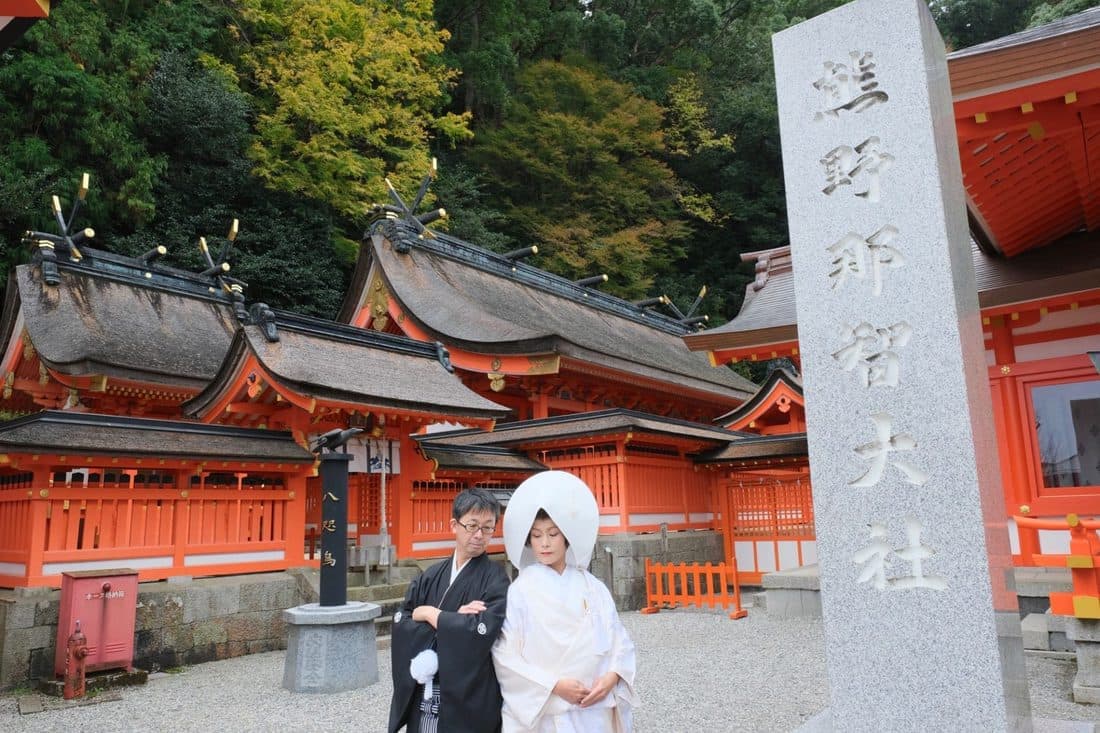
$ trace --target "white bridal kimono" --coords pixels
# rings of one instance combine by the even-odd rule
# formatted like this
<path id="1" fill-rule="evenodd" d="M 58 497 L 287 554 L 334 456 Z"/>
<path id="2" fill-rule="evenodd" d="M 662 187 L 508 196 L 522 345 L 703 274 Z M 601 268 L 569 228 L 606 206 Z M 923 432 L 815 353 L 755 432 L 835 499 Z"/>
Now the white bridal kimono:
<path id="1" fill-rule="evenodd" d="M 631 707 L 636 704 L 632 687 L 636 668 L 634 646 L 620 620 L 607 587 L 588 572 L 569 565 L 561 575 L 549 567 L 538 563 L 525 566 L 508 591 L 506 616 L 501 634 L 493 648 L 493 659 L 503 698 L 503 732 L 572 733 L 629 733 L 632 729 Z M 551 693 L 560 678 L 574 678 L 589 686 L 607 671 L 614 671 L 622 678 L 603 700 L 585 709 Z"/>

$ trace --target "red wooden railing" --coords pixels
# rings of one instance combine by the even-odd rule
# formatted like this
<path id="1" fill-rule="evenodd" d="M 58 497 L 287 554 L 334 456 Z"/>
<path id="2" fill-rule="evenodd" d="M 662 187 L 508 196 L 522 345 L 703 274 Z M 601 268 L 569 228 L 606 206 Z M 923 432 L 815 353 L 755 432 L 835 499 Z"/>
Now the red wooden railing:
<path id="1" fill-rule="evenodd" d="M 1050 594 L 1051 613 L 1086 619 L 1100 619 L 1100 536 L 1097 532 L 1100 528 L 1100 520 L 1082 520 L 1075 514 L 1070 514 L 1064 519 L 1041 519 L 1018 515 L 1013 516 L 1020 536 L 1021 554 L 1018 559 L 1022 564 L 1043 567 L 1066 567 L 1070 569 L 1073 585 L 1072 592 L 1055 592 Z M 1039 551 L 1039 530 L 1052 530 L 1069 531 L 1070 538 L 1068 554 L 1044 554 Z"/>
<path id="2" fill-rule="evenodd" d="M 351 473 L 348 480 L 348 537 L 350 541 L 357 541 L 360 535 L 372 535 L 380 533 L 381 478 L 379 474 Z M 317 533 L 321 518 L 321 477 L 311 477 L 307 482 L 305 514 L 307 538 L 311 529 Z M 391 476 L 387 499 L 387 514 L 392 523 L 396 487 Z"/>
<path id="3" fill-rule="evenodd" d="M 620 517 L 625 468 L 614 445 L 592 446 L 548 452 L 542 455 L 543 462 L 552 469 L 566 471 L 575 474 L 585 482 L 593 492 L 601 515 Z M 606 531 L 607 523 L 602 521 L 601 528 Z"/>
<path id="4" fill-rule="evenodd" d="M 405 548 L 398 544 L 402 557 L 439 557 L 452 551 L 455 537 L 450 524 L 453 500 L 464 489 L 477 487 L 491 490 L 506 486 L 514 487 L 517 482 L 500 482 L 492 480 L 466 481 L 454 479 L 445 480 L 416 480 L 412 482 L 412 489 L 407 506 L 411 516 L 408 524 L 410 537 Z M 503 539 L 499 530 L 489 541 L 489 552 L 503 552 Z"/>
<path id="5" fill-rule="evenodd" d="M 717 509 L 714 505 L 713 477 L 705 472 L 696 472 L 691 460 L 675 452 L 625 444 L 608 444 L 550 451 L 540 454 L 540 459 L 552 469 L 567 471 L 581 478 L 592 490 L 601 514 L 600 532 L 605 533 L 628 531 L 653 531 L 663 524 L 672 530 L 713 528 Z"/>
<path id="6" fill-rule="evenodd" d="M 100 486 L 64 485 L 44 488 L 0 486 L 0 587 L 59 586 L 61 571 L 125 566 L 138 570 L 141 580 L 161 579 L 177 575 L 221 575 L 282 569 L 302 565 L 304 501 L 300 493 L 280 487 L 281 480 L 267 488 L 235 488 L 204 487 L 179 489 L 169 484 L 136 484 L 132 475 Z"/>
<path id="7" fill-rule="evenodd" d="M 748 613 L 741 607 L 740 592 L 736 568 L 727 564 L 658 564 L 646 557 L 645 571 L 647 594 L 647 606 L 640 611 L 644 614 L 658 613 L 661 609 L 690 606 L 714 608 L 718 606 L 731 610 L 728 616 L 733 619 L 744 618 Z"/>
<path id="8" fill-rule="evenodd" d="M 814 561 L 803 556 L 803 545 L 816 540 L 811 486 L 808 478 L 763 478 L 753 477 L 726 483 L 722 490 L 729 492 L 729 517 L 724 521 L 732 556 L 738 543 L 751 543 L 751 558 L 738 557 L 738 573 L 743 582 L 757 584 L 764 573 L 787 568 L 780 561 L 780 544 L 788 543 L 797 551 L 796 567 Z"/>

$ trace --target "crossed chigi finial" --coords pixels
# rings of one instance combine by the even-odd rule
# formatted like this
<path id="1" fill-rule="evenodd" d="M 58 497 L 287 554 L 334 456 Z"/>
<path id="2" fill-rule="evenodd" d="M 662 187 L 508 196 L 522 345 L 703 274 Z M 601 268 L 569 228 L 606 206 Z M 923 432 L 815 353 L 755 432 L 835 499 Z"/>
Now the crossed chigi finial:
<path id="1" fill-rule="evenodd" d="M 245 283 L 228 275 L 231 267 L 227 260 L 230 248 L 239 233 L 239 220 L 234 218 L 224 241 L 216 258 L 212 256 L 207 241 L 206 237 L 200 236 L 198 242 L 200 251 L 208 267 L 199 273 L 202 276 L 214 278 L 225 292 L 233 299 L 234 303 L 240 302 L 243 308 Z"/>
<path id="2" fill-rule="evenodd" d="M 669 297 L 664 295 L 640 300 L 633 303 L 638 308 L 648 308 L 663 305 L 667 306 L 673 313 L 678 321 L 686 326 L 702 328 L 710 318 L 705 315 L 695 315 L 707 292 L 705 284 L 700 290 L 695 300 L 686 312 L 677 307 Z"/>
<path id="3" fill-rule="evenodd" d="M 95 236 L 94 229 L 86 228 L 76 232 L 71 232 L 71 228 L 84 203 L 89 187 L 90 177 L 88 173 L 84 173 L 68 219 L 63 216 L 60 198 L 56 195 L 52 195 L 51 206 L 58 228 L 58 234 L 29 230 L 24 233 L 22 240 L 23 244 L 32 244 L 37 246 L 36 258 L 41 264 L 44 280 L 48 285 L 55 286 L 60 283 L 60 276 L 56 265 L 58 249 L 72 261 L 79 262 L 84 256 L 78 247 Z"/>
<path id="4" fill-rule="evenodd" d="M 443 208 L 431 210 L 421 214 L 416 213 L 438 172 L 437 159 L 432 157 L 430 169 L 422 181 L 418 192 L 411 204 L 407 204 L 397 191 L 388 178 L 383 178 L 394 204 L 374 204 L 369 211 L 373 218 L 401 218 L 413 226 L 420 238 L 434 238 L 434 234 L 425 225 L 440 219 L 446 218 L 447 214 Z"/>
<path id="5" fill-rule="evenodd" d="M 206 269 L 200 272 L 200 276 L 213 277 L 219 285 L 231 298 L 235 315 L 241 323 L 260 326 L 266 340 L 270 342 L 278 342 L 279 338 L 274 311 L 265 303 L 257 302 L 246 310 L 244 291 L 246 284 L 228 274 L 231 268 L 227 260 L 231 245 L 236 240 L 239 230 L 239 220 L 234 218 L 216 258 L 212 256 L 206 237 L 199 236 L 199 248 L 207 265 Z"/>

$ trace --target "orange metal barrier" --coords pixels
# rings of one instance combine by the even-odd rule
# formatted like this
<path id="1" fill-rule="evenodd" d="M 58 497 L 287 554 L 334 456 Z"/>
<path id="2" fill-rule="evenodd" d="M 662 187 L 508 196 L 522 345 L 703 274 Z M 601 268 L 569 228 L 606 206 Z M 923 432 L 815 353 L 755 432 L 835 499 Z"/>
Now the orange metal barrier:
<path id="1" fill-rule="evenodd" d="M 1013 517 L 1019 531 L 1021 548 L 1029 548 L 1021 553 L 1022 564 L 1046 567 L 1070 567 L 1073 584 L 1072 592 L 1050 593 L 1051 613 L 1086 619 L 1100 619 L 1100 535 L 1096 534 L 1100 527 L 1100 520 L 1082 520 L 1075 514 L 1070 514 L 1063 520 L 1037 519 L 1019 515 Z M 1070 551 L 1069 555 L 1043 554 L 1037 551 L 1039 545 L 1038 530 L 1053 530 L 1070 531 Z"/>
<path id="2" fill-rule="evenodd" d="M 740 591 L 735 567 L 725 564 L 656 564 L 646 557 L 645 566 L 647 597 L 647 607 L 640 611 L 644 614 L 658 613 L 663 607 L 672 608 L 685 606 L 710 607 L 721 606 L 728 609 L 732 607 L 729 617 L 735 619 L 744 618 L 748 612 L 741 608 Z"/>

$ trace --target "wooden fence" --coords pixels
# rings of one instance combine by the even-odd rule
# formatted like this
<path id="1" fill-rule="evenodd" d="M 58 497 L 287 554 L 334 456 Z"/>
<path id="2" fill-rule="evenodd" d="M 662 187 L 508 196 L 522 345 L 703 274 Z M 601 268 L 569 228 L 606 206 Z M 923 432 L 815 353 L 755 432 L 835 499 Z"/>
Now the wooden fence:
<path id="1" fill-rule="evenodd" d="M 234 487 L 206 486 L 179 488 L 168 483 L 136 484 L 132 475 L 95 487 L 74 483 L 45 488 L 5 486 L 0 491 L 0 587 L 59 586 L 61 572 L 122 567 L 137 569 L 142 580 L 162 579 L 176 575 L 222 575 L 283 569 L 302 565 L 304 504 L 301 485 L 297 492 L 283 488 L 281 479 L 262 488 L 251 488 L 239 479 Z"/>
<path id="2" fill-rule="evenodd" d="M 647 597 L 647 606 L 640 611 L 644 614 L 658 613 L 662 608 L 672 608 L 689 606 L 713 608 L 719 606 L 731 610 L 729 616 L 733 619 L 743 618 L 748 614 L 741 606 L 740 593 L 736 568 L 726 564 L 658 564 L 646 557 L 645 570 Z"/>
<path id="3" fill-rule="evenodd" d="M 816 562 L 815 532 L 811 485 L 808 478 L 746 478 L 726 482 L 722 490 L 729 492 L 729 518 L 725 522 L 731 555 L 735 557 L 740 579 L 746 584 L 759 584 L 765 573 L 797 567 Z"/>
<path id="4" fill-rule="evenodd" d="M 348 540 L 355 543 L 361 535 L 375 535 L 381 533 L 381 481 L 380 474 L 352 473 L 348 479 Z M 307 479 L 305 516 L 307 537 L 313 529 L 314 536 L 318 534 L 321 517 L 321 478 L 318 476 Z M 391 477 L 387 500 L 387 516 L 392 527 L 395 488 Z"/>
<path id="5" fill-rule="evenodd" d="M 600 532 L 606 534 L 625 531 L 638 532 L 654 531 L 665 524 L 670 530 L 709 529 L 715 527 L 716 511 L 714 501 L 712 476 L 705 472 L 695 472 L 692 461 L 672 450 L 629 445 L 606 444 L 542 452 L 539 458 L 552 469 L 570 472 L 582 479 L 592 491 L 600 512 Z"/>
<path id="6" fill-rule="evenodd" d="M 1082 520 L 1075 514 L 1070 514 L 1064 519 L 1040 519 L 1017 515 L 1013 516 L 1020 536 L 1021 554 L 1019 558 L 1021 564 L 1043 567 L 1065 567 L 1070 569 L 1073 585 L 1072 592 L 1056 592 L 1050 594 L 1051 613 L 1086 619 L 1100 619 L 1100 536 L 1097 532 L 1100 528 L 1100 520 Z M 1038 533 L 1042 530 L 1069 531 L 1069 554 L 1045 554 L 1038 551 L 1039 545 Z"/>

